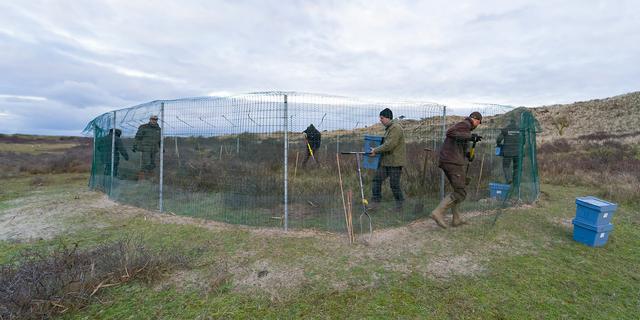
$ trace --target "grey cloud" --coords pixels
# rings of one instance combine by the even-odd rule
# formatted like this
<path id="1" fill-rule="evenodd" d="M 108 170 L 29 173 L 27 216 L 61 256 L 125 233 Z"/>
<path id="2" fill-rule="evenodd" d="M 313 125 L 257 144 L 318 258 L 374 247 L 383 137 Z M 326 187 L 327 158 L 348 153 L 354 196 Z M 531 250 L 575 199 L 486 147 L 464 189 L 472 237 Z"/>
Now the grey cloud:
<path id="1" fill-rule="evenodd" d="M 522 105 L 534 105 L 602 97 L 637 90 L 640 84 L 640 32 L 640 24 L 634 16 L 640 5 L 633 1 L 596 2 L 515 0 L 508 2 L 492 0 L 480 2 L 417 1 L 326 1 L 322 2 L 204 1 L 159 1 L 152 4 L 126 1 L 93 2 L 59 1 L 4 2 L 0 7 L 0 94 L 47 97 L 36 111 L 57 110 L 63 114 L 77 114 L 89 120 L 98 114 L 89 111 L 116 109 L 151 100 L 203 95 L 213 91 L 243 92 L 269 90 L 294 90 L 374 97 L 437 100 L 458 99 Z M 13 102 L 0 99 L 0 109 L 15 119 L 26 119 L 29 114 L 15 109 Z M 20 131 L 40 130 L 47 123 L 24 121 Z M 79 120 L 62 121 L 50 130 L 64 130 L 60 126 L 82 125 Z M 8 116 L 2 116 L 0 130 L 6 130 Z"/>

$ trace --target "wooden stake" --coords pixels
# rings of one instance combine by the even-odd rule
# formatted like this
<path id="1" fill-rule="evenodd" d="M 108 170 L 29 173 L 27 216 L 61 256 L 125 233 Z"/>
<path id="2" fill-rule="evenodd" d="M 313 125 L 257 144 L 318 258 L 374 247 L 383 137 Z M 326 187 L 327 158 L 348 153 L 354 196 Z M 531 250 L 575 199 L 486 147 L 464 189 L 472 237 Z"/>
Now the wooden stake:
<path id="1" fill-rule="evenodd" d="M 297 175 L 297 170 L 299 155 L 299 151 L 296 152 L 296 157 L 294 171 L 294 179 Z"/>
<path id="2" fill-rule="evenodd" d="M 343 207 L 344 212 L 345 216 L 345 221 L 347 228 L 348 233 L 349 231 L 349 224 L 347 210 L 344 195 L 343 183 L 341 175 L 341 170 L 340 166 L 339 153 L 336 153 L 336 158 L 338 171 L 339 177 L 339 182 Z M 350 241 L 351 243 L 351 239 L 350 237 Z"/>
<path id="3" fill-rule="evenodd" d="M 425 148 L 424 156 L 423 169 L 421 182 L 421 186 L 424 186 L 426 182 L 425 181 L 426 179 L 427 163 L 428 152 Z"/>
<path id="4" fill-rule="evenodd" d="M 219 159 L 222 160 L 222 157 L 223 147 L 221 144 L 220 149 L 220 155 Z"/>
<path id="5" fill-rule="evenodd" d="M 483 169 L 484 160 L 485 156 L 484 152 L 482 155 L 481 165 L 477 185 L 475 197 L 477 198 L 479 190 L 479 186 L 480 186 Z"/>

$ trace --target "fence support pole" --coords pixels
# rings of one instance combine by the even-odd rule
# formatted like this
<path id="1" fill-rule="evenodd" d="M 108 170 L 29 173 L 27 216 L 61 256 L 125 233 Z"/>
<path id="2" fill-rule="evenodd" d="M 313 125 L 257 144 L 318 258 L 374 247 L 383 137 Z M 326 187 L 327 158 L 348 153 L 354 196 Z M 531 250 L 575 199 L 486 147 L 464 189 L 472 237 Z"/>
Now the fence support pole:
<path id="1" fill-rule="evenodd" d="M 98 128 L 94 121 L 93 126 L 93 131 L 94 135 L 93 140 L 93 150 L 91 175 L 89 183 L 89 187 L 93 190 L 95 190 L 96 178 L 96 173 L 98 169 L 97 167 L 97 163 L 96 159 L 97 155 L 97 145 L 96 147 Z"/>
<path id="2" fill-rule="evenodd" d="M 115 142 L 116 134 L 115 130 L 116 124 L 116 113 L 114 110 L 113 115 L 113 120 L 112 129 L 111 153 L 110 174 L 110 184 L 109 197 L 111 197 L 113 189 L 114 174 L 114 170 L 115 164 L 114 165 L 115 155 Z"/>
<path id="3" fill-rule="evenodd" d="M 284 232 L 288 231 L 288 133 L 289 129 L 288 106 L 288 98 L 286 94 L 284 96 L 284 118 L 285 122 L 284 139 Z"/>
<path id="4" fill-rule="evenodd" d="M 165 127 L 164 118 L 165 120 L 164 113 L 164 103 L 165 102 L 161 103 L 160 118 L 160 122 L 161 126 L 160 131 L 161 135 L 160 136 L 161 140 L 160 141 L 160 163 L 159 184 L 159 211 L 163 213 L 163 185 L 164 163 L 164 131 Z"/>
<path id="5" fill-rule="evenodd" d="M 444 145 L 444 141 L 446 138 L 446 106 L 443 106 L 442 123 L 442 142 Z M 445 193 L 445 176 L 444 171 L 441 171 L 440 186 L 440 200 L 444 199 Z"/>

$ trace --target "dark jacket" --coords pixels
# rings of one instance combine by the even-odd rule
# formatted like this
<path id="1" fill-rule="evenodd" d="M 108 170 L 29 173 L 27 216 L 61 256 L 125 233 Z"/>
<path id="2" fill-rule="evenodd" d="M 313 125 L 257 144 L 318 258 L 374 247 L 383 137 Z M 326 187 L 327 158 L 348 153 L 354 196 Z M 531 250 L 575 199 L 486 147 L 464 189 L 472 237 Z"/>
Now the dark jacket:
<path id="1" fill-rule="evenodd" d="M 316 149 L 320 147 L 321 143 L 321 133 L 312 125 L 308 126 L 305 131 L 302 131 L 306 134 L 306 138 L 309 144 L 312 149 Z"/>
<path id="2" fill-rule="evenodd" d="M 161 133 L 161 129 L 159 125 L 147 123 L 140 126 L 139 127 L 135 136 L 134 147 L 135 149 L 140 151 L 155 152 L 159 150 L 160 145 Z"/>
<path id="3" fill-rule="evenodd" d="M 502 147 L 503 157 L 518 157 L 520 153 L 520 131 L 517 126 L 513 121 L 506 127 L 502 129 L 496 140 L 496 144 Z"/>
<path id="4" fill-rule="evenodd" d="M 382 145 L 374 148 L 375 152 L 381 154 L 380 166 L 398 167 L 406 165 L 406 148 L 403 128 L 393 119 L 385 129 L 385 133 Z"/>
<path id="5" fill-rule="evenodd" d="M 466 155 L 468 147 L 468 143 L 471 138 L 472 125 L 470 119 L 466 118 L 465 120 L 457 123 L 447 130 L 445 140 L 440 150 L 439 157 L 439 163 L 446 163 L 458 165 L 466 165 L 468 162 Z"/>
<path id="6" fill-rule="evenodd" d="M 102 162 L 109 164 L 111 163 L 111 154 L 113 139 L 113 134 L 109 132 L 109 134 L 101 138 L 100 139 L 97 144 L 97 151 L 102 157 Z M 121 154 L 127 161 L 129 159 L 129 155 L 123 145 L 121 138 L 116 134 L 115 141 L 115 146 L 114 144 L 115 153 L 114 157 L 115 163 L 118 163 Z"/>

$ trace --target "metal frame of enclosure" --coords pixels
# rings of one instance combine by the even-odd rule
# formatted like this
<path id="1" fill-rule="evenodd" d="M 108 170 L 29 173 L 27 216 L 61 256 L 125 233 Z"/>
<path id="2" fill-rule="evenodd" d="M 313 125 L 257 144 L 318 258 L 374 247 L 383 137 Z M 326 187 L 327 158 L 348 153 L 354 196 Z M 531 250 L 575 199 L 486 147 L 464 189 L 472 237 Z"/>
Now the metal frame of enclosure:
<path id="1" fill-rule="evenodd" d="M 94 153 L 90 187 L 104 192 L 116 201 L 148 209 L 245 225 L 289 228 L 312 228 L 333 231 L 344 231 L 346 225 L 343 209 L 343 192 L 359 194 L 355 157 L 340 155 L 345 151 L 363 151 L 364 135 L 384 136 L 384 128 L 379 122 L 379 111 L 389 107 L 403 128 L 407 145 L 407 162 L 402 175 L 403 191 L 407 199 L 403 212 L 391 211 L 393 199 L 386 181 L 383 188 L 383 207 L 372 216 L 376 228 L 401 225 L 428 215 L 447 191 L 444 175 L 437 166 L 437 152 L 445 137 L 447 127 L 465 118 L 451 113 L 443 104 L 421 102 L 375 101 L 337 96 L 292 92 L 262 92 L 226 97 L 208 97 L 155 101 L 103 114 L 90 122 L 85 130 L 94 135 Z M 499 157 L 495 155 L 493 142 L 510 118 L 519 122 L 521 156 L 517 159 L 519 171 L 509 198 L 527 202 L 536 201 L 539 191 L 535 158 L 535 133 L 539 129 L 527 109 L 495 105 L 472 105 L 468 107 L 481 111 L 486 118 L 478 132 L 486 138 L 478 147 L 478 155 L 468 170 L 473 180 L 463 210 L 494 209 L 500 204 L 488 198 L 488 182 L 501 182 L 504 169 Z M 319 130 L 322 137 L 320 146 L 311 158 L 302 132 L 311 124 Z M 376 170 L 364 170 L 365 198 L 371 197 L 371 180 Z M 153 114 L 158 117 L 158 129 L 141 129 Z M 341 162 L 342 187 L 339 182 L 337 159 Z M 356 200 L 350 204 L 357 208 L 359 196 Z"/>

